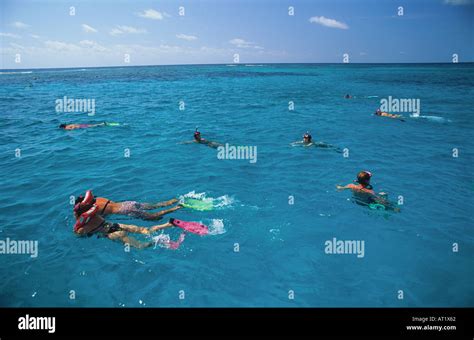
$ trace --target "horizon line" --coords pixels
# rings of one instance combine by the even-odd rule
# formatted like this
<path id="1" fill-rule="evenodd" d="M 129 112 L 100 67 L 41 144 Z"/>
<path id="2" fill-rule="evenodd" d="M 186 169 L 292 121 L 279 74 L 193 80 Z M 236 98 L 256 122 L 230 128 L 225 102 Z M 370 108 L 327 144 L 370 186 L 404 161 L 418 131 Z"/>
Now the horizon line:
<path id="1" fill-rule="evenodd" d="M 362 65 L 382 65 L 411 64 L 472 64 L 474 61 L 469 61 L 465 62 L 455 62 L 457 63 L 449 62 L 371 62 L 373 63 L 365 62 L 352 62 L 348 63 L 340 62 L 298 62 L 262 63 L 257 62 L 247 63 L 204 63 L 194 64 L 190 63 L 176 64 L 154 64 L 132 65 L 122 65 L 100 66 L 82 66 L 60 67 L 48 67 L 26 68 L 10 68 L 0 69 L 0 71 L 30 70 L 50 70 L 73 69 L 90 69 L 101 68 L 146 67 L 175 66 L 225 66 L 230 65 L 235 66 L 244 65 L 318 65 L 349 65 L 353 64 Z"/>

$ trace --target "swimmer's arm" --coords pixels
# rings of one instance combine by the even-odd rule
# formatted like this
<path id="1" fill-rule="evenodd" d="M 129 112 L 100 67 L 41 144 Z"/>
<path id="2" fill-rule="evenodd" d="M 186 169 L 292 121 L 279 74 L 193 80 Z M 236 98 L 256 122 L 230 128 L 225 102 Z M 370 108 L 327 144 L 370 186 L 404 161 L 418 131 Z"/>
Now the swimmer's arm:
<path id="1" fill-rule="evenodd" d="M 290 145 L 294 145 L 303 144 L 303 141 L 298 141 L 290 143 Z"/>
<path id="2" fill-rule="evenodd" d="M 191 144 L 196 142 L 193 140 L 191 141 L 184 141 L 177 144 Z"/>
<path id="3" fill-rule="evenodd" d="M 345 186 L 336 185 L 337 190 L 339 191 L 349 189 L 356 189 L 356 186 L 352 184 L 349 184 Z"/>

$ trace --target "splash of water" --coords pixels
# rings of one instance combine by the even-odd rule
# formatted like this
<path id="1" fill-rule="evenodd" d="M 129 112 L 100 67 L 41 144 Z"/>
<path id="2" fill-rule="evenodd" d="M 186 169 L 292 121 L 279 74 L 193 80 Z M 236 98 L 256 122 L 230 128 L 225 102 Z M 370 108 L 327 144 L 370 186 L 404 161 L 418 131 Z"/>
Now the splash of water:
<path id="1" fill-rule="evenodd" d="M 235 202 L 234 198 L 227 195 L 225 195 L 215 198 L 211 197 L 207 197 L 207 196 L 205 192 L 197 193 L 194 191 L 192 191 L 188 193 L 179 197 L 180 203 L 183 203 L 185 198 L 191 198 L 201 200 L 205 202 L 211 203 L 214 208 L 219 208 L 230 207 Z"/>

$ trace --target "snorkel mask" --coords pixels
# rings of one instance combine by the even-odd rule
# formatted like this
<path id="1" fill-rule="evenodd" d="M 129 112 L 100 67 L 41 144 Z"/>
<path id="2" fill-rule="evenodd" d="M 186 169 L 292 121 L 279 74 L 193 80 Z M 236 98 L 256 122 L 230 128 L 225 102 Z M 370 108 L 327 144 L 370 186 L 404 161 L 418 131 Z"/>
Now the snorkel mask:
<path id="1" fill-rule="evenodd" d="M 309 132 L 306 132 L 303 136 L 303 140 L 308 140 L 310 143 L 312 139 L 312 137 Z"/>
<path id="2" fill-rule="evenodd" d="M 197 127 L 194 133 L 194 138 L 197 139 L 201 139 L 201 134 L 197 129 Z"/>

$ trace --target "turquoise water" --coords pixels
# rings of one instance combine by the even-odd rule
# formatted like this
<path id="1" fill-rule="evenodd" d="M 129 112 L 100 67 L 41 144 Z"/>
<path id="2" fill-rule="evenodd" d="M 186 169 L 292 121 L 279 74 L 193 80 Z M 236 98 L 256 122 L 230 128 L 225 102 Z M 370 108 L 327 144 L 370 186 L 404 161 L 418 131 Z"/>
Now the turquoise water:
<path id="1" fill-rule="evenodd" d="M 0 199 L 0 239 L 38 240 L 39 252 L 37 259 L 22 255 L 1 255 L 0 306 L 451 306 L 474 306 L 473 170 L 473 64 L 439 65 L 349 65 L 175 66 L 52 70 L 0 74 L 0 173 L 3 181 Z M 202 222 L 211 226 L 211 236 L 188 235 L 178 251 L 161 248 L 125 252 L 122 245 L 105 239 L 74 237 L 69 196 L 80 194 L 91 187 L 96 195 L 111 199 L 153 202 L 182 196 L 205 197 L 218 206 L 212 211 L 181 210 L 168 216 Z M 363 168 L 372 171 L 374 190 L 387 192 L 392 202 L 403 196 L 400 214 L 374 211 L 353 203 L 349 192 L 337 192 L 334 185 L 350 183 Z M 179 143 L 190 139 L 197 125 L 205 138 L 234 145 L 258 146 L 258 161 L 217 159 L 217 151 L 202 145 Z M 371 115 L 380 103 L 380 98 L 420 98 L 422 116 L 401 122 Z M 62 97 L 96 99 L 95 117 L 80 112 L 56 113 L 55 100 Z M 364 240 L 366 256 L 325 254 L 325 240 Z M 308 129 L 315 139 L 349 150 L 349 156 L 327 149 L 290 147 Z M 56 127 L 61 123 L 103 122 L 119 122 L 127 125 L 65 132 Z M 110 221 L 150 226 L 154 223 L 111 215 Z M 179 234 L 179 230 L 166 231 L 174 240 Z M 288 111 L 288 101 L 294 101 L 295 111 Z M 351 100 L 342 98 L 347 92 L 357 97 Z M 453 243 L 459 243 L 459 252 L 452 252 Z M 453 148 L 459 149 L 459 157 L 452 157 Z M 185 102 L 185 110 L 179 111 L 179 101 Z M 404 300 L 397 299 L 398 291 L 403 290 Z M 129 149 L 130 157 L 124 157 L 124 149 Z M 69 299 L 71 290 L 75 291 L 75 299 Z M 294 292 L 294 299 L 288 299 L 290 290 Z M 14 157 L 18 147 L 22 157 Z"/>

